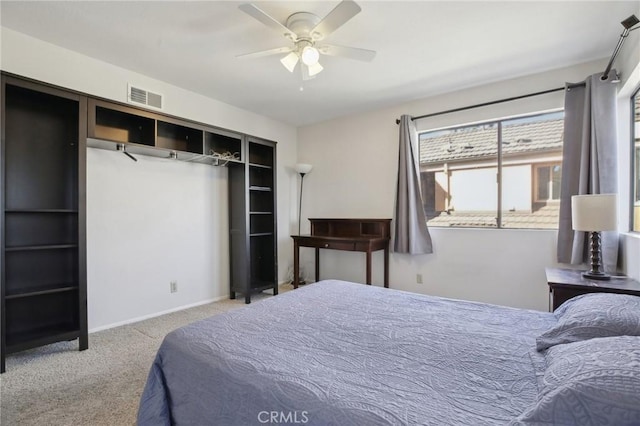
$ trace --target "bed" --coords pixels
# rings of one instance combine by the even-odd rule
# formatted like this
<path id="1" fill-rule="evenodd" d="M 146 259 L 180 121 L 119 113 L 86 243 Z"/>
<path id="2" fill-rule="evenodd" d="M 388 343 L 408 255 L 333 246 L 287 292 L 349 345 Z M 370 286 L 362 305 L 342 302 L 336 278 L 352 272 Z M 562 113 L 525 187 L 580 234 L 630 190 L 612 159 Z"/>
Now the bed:
<path id="1" fill-rule="evenodd" d="M 343 425 L 402 425 L 591 424 L 640 425 L 640 318 L 640 297 L 599 293 L 573 298 L 553 314 L 429 296 L 333 280 L 327 280 L 185 326 L 166 335 L 152 366 L 140 403 L 138 425 L 231 425 L 274 424 Z M 613 324 L 604 326 L 601 320 L 581 317 L 593 315 L 595 305 L 610 313 Z"/>

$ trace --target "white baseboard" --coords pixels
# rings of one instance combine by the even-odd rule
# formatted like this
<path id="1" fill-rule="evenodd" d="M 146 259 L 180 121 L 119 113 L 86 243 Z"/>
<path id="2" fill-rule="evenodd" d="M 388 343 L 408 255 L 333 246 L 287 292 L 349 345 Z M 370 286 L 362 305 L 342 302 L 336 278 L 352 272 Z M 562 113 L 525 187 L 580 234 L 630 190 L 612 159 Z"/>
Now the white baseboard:
<path id="1" fill-rule="evenodd" d="M 229 294 L 197 302 L 192 304 L 184 305 L 175 308 L 142 316 L 106 325 L 94 328 L 88 330 L 88 333 L 93 333 L 129 324 L 138 322 L 160 316 L 179 311 L 195 307 L 229 298 Z"/>
<path id="2" fill-rule="evenodd" d="M 146 315 L 110 324 L 94 328 L 88 330 L 88 333 L 93 333 L 129 324 L 138 322 L 156 317 L 175 312 L 219 301 L 225 299 L 229 299 L 230 295 L 225 295 L 191 304 L 181 306 L 167 310 Z M 291 283 L 286 281 L 279 283 L 279 286 Z"/>

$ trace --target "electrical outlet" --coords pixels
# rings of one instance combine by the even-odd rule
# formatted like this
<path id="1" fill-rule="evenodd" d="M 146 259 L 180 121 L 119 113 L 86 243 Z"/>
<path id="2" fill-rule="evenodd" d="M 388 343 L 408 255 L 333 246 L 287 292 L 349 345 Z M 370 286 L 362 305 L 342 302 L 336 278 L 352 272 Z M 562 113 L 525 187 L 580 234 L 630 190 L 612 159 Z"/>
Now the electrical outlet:
<path id="1" fill-rule="evenodd" d="M 416 283 L 419 284 L 423 284 L 423 279 L 422 274 L 417 274 L 416 277 Z"/>
<path id="2" fill-rule="evenodd" d="M 171 281 L 170 284 L 170 291 L 171 293 L 175 293 L 179 290 L 178 289 L 177 281 Z"/>

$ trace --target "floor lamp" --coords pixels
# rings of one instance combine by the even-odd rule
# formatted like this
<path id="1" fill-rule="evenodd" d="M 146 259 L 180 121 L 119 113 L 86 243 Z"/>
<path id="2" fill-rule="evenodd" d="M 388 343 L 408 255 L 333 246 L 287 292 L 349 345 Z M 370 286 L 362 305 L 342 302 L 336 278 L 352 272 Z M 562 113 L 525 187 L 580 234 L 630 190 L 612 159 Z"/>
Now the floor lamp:
<path id="1" fill-rule="evenodd" d="M 301 163 L 297 163 L 295 167 L 296 172 L 300 174 L 301 179 L 300 188 L 299 200 L 298 223 L 298 235 L 302 234 L 301 233 L 301 226 L 302 218 L 301 214 L 302 202 L 303 188 L 304 176 L 311 171 L 313 166 L 311 164 Z M 302 268 L 300 268 L 299 273 L 298 281 L 299 285 L 305 285 L 305 280 L 302 278 L 303 272 Z"/>
<path id="2" fill-rule="evenodd" d="M 313 166 L 311 164 L 299 163 L 295 165 L 295 170 L 299 173 L 301 177 L 300 190 L 299 200 L 298 231 L 299 236 L 301 232 L 301 218 L 302 220 L 301 213 L 302 202 L 303 188 L 304 176 L 312 170 Z"/>

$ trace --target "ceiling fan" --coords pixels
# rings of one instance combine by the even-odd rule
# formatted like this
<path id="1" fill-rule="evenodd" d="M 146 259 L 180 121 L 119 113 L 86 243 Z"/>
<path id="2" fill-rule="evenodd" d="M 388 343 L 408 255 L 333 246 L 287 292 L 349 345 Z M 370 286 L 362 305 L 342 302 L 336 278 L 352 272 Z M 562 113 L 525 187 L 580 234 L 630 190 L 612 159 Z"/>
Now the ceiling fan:
<path id="1" fill-rule="evenodd" d="M 360 12 L 361 8 L 353 0 L 344 0 L 322 19 L 309 12 L 299 12 L 291 14 L 283 24 L 253 4 L 248 3 L 238 6 L 241 10 L 270 28 L 278 32 L 291 41 L 293 45 L 266 50 L 237 56 L 239 58 L 254 58 L 287 53 L 280 61 L 288 71 L 293 72 L 300 61 L 303 81 L 313 78 L 324 69 L 319 63 L 320 55 L 338 56 L 368 62 L 372 60 L 377 55 L 375 51 L 365 49 L 325 44 L 320 42 Z"/>

